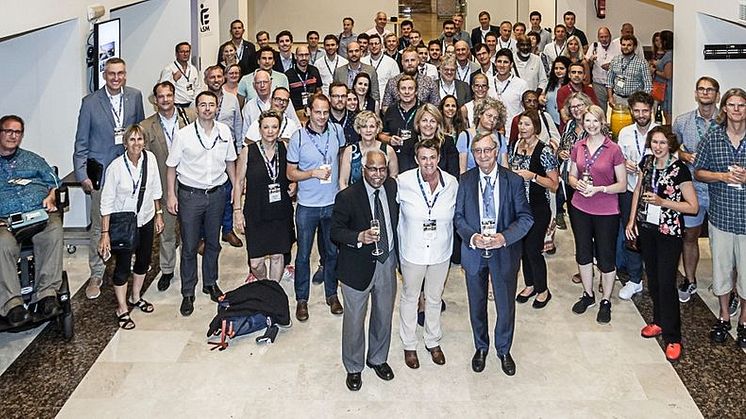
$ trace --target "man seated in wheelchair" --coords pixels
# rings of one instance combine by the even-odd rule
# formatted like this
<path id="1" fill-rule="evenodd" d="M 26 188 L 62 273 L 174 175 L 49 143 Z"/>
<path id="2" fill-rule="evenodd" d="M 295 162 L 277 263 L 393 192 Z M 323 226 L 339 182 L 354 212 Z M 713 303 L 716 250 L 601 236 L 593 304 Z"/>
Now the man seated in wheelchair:
<path id="1" fill-rule="evenodd" d="M 4 225 L 0 229 L 0 316 L 4 317 L 11 327 L 19 326 L 31 320 L 31 316 L 24 304 L 18 273 L 18 262 L 21 250 L 21 236 L 41 220 L 42 229 L 30 238 L 33 243 L 36 269 L 35 280 L 35 294 L 32 300 L 40 316 L 50 317 L 61 312 L 57 297 L 57 290 L 61 287 L 63 266 L 63 229 L 61 215 L 57 212 L 55 194 L 59 180 L 53 170 L 41 156 L 20 148 L 24 132 L 24 121 L 16 115 L 7 115 L 0 118 L 0 219 Z"/>

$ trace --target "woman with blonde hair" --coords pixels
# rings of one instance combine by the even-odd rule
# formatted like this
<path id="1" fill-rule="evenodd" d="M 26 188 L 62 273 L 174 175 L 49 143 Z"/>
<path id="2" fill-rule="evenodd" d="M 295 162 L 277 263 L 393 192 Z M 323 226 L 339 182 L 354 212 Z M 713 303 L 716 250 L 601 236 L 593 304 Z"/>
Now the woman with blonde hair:
<path id="1" fill-rule="evenodd" d="M 381 119 L 372 111 L 365 110 L 358 113 L 355 118 L 354 123 L 354 129 L 360 136 L 360 141 L 345 148 L 342 154 L 340 162 L 339 185 L 340 190 L 344 189 L 354 183 L 361 181 L 363 177 L 363 157 L 369 151 L 373 149 L 379 149 L 387 156 L 388 175 L 395 179 L 399 172 L 397 157 L 394 148 L 378 140 L 377 137 L 382 130 L 383 125 Z"/>
<path id="2" fill-rule="evenodd" d="M 417 167 L 415 159 L 415 147 L 418 142 L 425 140 L 434 139 L 440 144 L 440 158 L 438 165 L 441 169 L 454 176 L 459 176 L 458 152 L 451 136 L 444 135 L 443 120 L 443 116 L 436 106 L 428 103 L 426 103 L 416 111 L 414 119 L 414 129 L 412 137 L 403 144 L 401 152 L 399 156 L 399 167 L 401 172 Z"/>

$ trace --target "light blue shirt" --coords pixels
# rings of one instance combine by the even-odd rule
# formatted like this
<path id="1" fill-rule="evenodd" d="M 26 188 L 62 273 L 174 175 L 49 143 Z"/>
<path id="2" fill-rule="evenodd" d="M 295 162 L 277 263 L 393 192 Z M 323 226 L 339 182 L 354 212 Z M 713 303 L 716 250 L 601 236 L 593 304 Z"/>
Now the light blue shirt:
<path id="1" fill-rule="evenodd" d="M 346 143 L 342 128 L 338 124 L 328 123 L 323 133 L 315 133 L 307 126 L 300 129 L 293 134 L 288 145 L 287 160 L 289 164 L 297 164 L 299 170 L 310 171 L 318 168 L 326 163 L 331 165 L 331 173 L 330 182 L 321 184 L 321 180 L 314 177 L 298 182 L 297 203 L 306 207 L 325 207 L 333 204 L 338 190 L 338 181 L 339 171 L 338 150 Z"/>

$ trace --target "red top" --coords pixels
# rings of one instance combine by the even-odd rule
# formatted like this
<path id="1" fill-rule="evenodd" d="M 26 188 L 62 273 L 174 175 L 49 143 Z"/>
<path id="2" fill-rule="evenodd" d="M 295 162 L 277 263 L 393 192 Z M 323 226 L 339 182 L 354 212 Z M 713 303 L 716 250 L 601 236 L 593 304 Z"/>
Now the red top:
<path id="1" fill-rule="evenodd" d="M 572 83 L 568 83 L 559 89 L 558 90 L 556 96 L 557 106 L 558 112 L 562 113 L 561 112 L 568 97 L 573 93 L 577 92 L 572 85 Z M 582 92 L 588 96 L 591 100 L 594 105 L 600 106 L 600 104 L 593 88 L 589 85 L 583 85 Z M 560 132 L 563 132 L 565 123 L 562 119 L 560 128 Z"/>

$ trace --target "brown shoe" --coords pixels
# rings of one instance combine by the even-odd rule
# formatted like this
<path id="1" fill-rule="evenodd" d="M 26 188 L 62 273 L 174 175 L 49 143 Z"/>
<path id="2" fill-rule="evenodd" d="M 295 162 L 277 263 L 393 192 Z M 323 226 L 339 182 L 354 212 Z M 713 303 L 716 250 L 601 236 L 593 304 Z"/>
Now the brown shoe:
<path id="1" fill-rule="evenodd" d="M 446 362 L 444 354 L 441 349 L 440 346 L 438 346 L 431 348 L 427 348 L 431 355 L 432 360 L 435 364 L 440 365 L 444 365 Z"/>
<path id="2" fill-rule="evenodd" d="M 414 369 L 418 369 L 420 365 L 419 364 L 418 356 L 416 351 L 404 350 L 404 353 L 405 363 L 409 368 Z"/>
<path id="3" fill-rule="evenodd" d="M 336 294 L 333 296 L 328 298 L 327 301 L 327 305 L 330 306 L 330 312 L 333 314 L 338 315 L 343 314 L 343 308 Z"/>
<path id="4" fill-rule="evenodd" d="M 204 240 L 200 240 L 198 244 L 198 248 L 197 251 L 200 256 L 203 256 L 205 251 L 205 242 Z"/>
<path id="5" fill-rule="evenodd" d="M 309 316 L 307 302 L 305 301 L 298 301 L 296 307 L 296 317 L 299 321 L 303 322 L 307 320 L 308 320 Z"/>
<path id="6" fill-rule="evenodd" d="M 222 236 L 222 241 L 227 242 L 233 247 L 242 247 L 243 243 L 239 237 L 232 231 L 228 232 L 230 233 L 224 234 Z"/>
<path id="7" fill-rule="evenodd" d="M 577 273 L 573 275 L 572 280 L 573 283 L 578 284 L 582 282 L 582 281 L 581 277 L 579 273 Z"/>
<path id="8" fill-rule="evenodd" d="M 88 299 L 95 299 L 99 297 L 101 293 L 100 290 L 103 282 L 102 278 L 91 276 L 88 281 L 85 290 L 85 294 Z"/>

